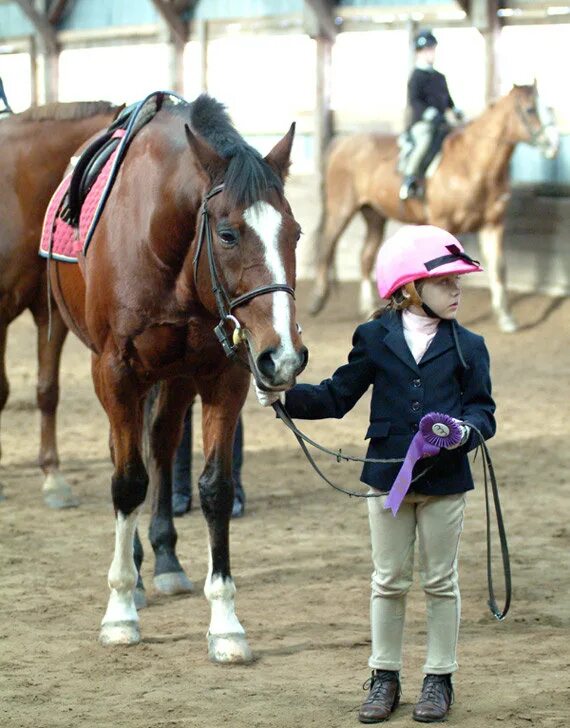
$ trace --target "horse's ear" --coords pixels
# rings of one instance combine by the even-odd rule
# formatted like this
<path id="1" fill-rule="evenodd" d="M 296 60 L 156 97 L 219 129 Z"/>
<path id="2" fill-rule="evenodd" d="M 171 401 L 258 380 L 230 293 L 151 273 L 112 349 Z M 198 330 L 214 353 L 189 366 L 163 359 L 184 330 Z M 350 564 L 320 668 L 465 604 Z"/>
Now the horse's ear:
<path id="1" fill-rule="evenodd" d="M 268 154 L 265 159 L 270 165 L 276 168 L 283 181 L 287 178 L 291 161 L 290 157 L 295 133 L 296 124 L 293 122 L 288 132 L 274 147 Z"/>
<path id="2" fill-rule="evenodd" d="M 199 137 L 192 132 L 187 124 L 185 124 L 185 131 L 188 142 L 194 156 L 197 161 L 209 177 L 211 182 L 221 178 L 226 170 L 228 163 L 209 145 Z"/>

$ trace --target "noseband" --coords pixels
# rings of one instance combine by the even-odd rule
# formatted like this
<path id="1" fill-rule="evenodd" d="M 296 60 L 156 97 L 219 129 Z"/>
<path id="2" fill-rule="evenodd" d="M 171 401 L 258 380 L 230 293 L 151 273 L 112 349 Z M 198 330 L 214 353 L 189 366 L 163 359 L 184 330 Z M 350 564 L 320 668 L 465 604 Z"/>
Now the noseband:
<path id="1" fill-rule="evenodd" d="M 206 240 L 206 250 L 212 289 L 220 318 L 218 325 L 214 328 L 214 332 L 223 349 L 226 356 L 231 359 L 247 365 L 237 354 L 238 347 L 241 342 L 245 342 L 248 354 L 249 366 L 255 377 L 259 381 L 257 369 L 252 354 L 246 330 L 242 328 L 240 323 L 232 312 L 238 307 L 261 295 L 282 291 L 287 293 L 295 299 L 295 293 L 293 288 L 285 284 L 276 283 L 258 287 L 246 293 L 232 299 L 227 292 L 219 276 L 216 265 L 213 248 L 213 239 L 207 205 L 208 201 L 223 190 L 224 185 L 220 184 L 209 191 L 204 197 L 201 208 L 201 220 L 196 252 L 193 260 L 194 280 L 197 285 L 198 268 L 201 251 Z M 226 321 L 231 321 L 235 326 L 231 340 L 225 327 Z"/>

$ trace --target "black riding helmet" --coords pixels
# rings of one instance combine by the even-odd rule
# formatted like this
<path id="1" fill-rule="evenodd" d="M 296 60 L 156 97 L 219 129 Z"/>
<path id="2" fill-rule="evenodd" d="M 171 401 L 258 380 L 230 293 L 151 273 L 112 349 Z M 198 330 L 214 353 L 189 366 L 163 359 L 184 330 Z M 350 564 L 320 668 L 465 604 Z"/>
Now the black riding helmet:
<path id="1" fill-rule="evenodd" d="M 422 50 L 425 48 L 433 47 L 437 46 L 438 42 L 430 29 L 426 29 L 419 32 L 416 36 L 414 41 L 416 50 Z"/>

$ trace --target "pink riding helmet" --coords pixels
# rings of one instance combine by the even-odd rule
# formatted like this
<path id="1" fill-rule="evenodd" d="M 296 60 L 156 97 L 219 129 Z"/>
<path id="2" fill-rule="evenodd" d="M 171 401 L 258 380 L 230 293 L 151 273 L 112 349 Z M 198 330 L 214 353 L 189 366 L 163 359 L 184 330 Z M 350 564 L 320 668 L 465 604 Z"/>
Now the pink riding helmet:
<path id="1" fill-rule="evenodd" d="M 400 287 L 413 281 L 444 275 L 453 275 L 482 272 L 482 268 L 479 263 L 466 254 L 460 242 L 448 232 L 435 226 L 419 226 L 409 225 L 401 228 L 382 245 L 377 256 L 376 273 L 377 286 L 381 298 L 388 299 Z"/>

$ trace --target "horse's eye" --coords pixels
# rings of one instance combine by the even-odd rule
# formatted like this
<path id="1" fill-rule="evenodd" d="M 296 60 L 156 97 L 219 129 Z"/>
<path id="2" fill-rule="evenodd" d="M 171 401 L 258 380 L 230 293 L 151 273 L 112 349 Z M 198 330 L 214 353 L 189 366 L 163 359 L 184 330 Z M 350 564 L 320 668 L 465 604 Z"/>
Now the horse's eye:
<path id="1" fill-rule="evenodd" d="M 223 229 L 217 231 L 220 239 L 224 245 L 231 246 L 236 245 L 238 241 L 238 235 L 237 231 L 230 229 Z"/>
<path id="2" fill-rule="evenodd" d="M 527 111 L 528 114 L 536 114 L 537 112 L 537 108 L 534 106 L 532 106 L 528 108 Z"/>

